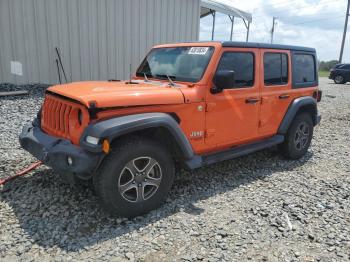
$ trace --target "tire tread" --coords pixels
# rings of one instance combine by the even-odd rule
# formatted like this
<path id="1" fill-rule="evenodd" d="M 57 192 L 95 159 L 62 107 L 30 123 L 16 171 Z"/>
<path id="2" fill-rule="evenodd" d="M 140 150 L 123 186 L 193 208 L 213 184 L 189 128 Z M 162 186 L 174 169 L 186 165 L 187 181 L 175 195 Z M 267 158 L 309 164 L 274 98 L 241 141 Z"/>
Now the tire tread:
<path id="1" fill-rule="evenodd" d="M 172 161 L 171 157 L 165 148 L 154 141 L 146 138 L 135 136 L 131 136 L 118 141 L 112 145 L 112 150 L 104 159 L 99 170 L 93 177 L 93 182 L 95 190 L 102 208 L 113 216 L 132 217 L 146 213 L 158 207 L 162 203 L 162 199 L 151 199 L 144 202 L 138 207 L 136 211 L 126 205 L 126 203 L 121 203 L 116 200 L 111 192 L 109 187 L 111 178 L 110 172 L 111 162 L 115 162 L 122 153 L 128 152 L 132 149 L 147 144 L 157 148 L 165 157 Z M 174 171 L 173 162 L 171 167 L 172 169 L 169 175 L 169 181 L 165 181 L 164 189 L 159 187 L 158 191 L 162 191 L 161 193 L 167 192 L 170 188 L 174 177 Z"/>

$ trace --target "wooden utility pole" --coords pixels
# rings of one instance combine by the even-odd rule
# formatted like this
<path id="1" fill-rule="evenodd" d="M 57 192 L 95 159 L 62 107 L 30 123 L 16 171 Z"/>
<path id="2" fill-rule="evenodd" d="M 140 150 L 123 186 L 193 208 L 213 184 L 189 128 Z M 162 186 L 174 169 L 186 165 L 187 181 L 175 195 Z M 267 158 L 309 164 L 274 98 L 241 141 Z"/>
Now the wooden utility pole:
<path id="1" fill-rule="evenodd" d="M 348 21 L 348 19 L 350 15 L 349 10 L 350 4 L 350 0 L 348 0 L 346 15 L 344 27 L 344 29 L 342 41 L 340 53 L 339 59 L 339 63 L 343 62 L 342 61 L 344 48 L 346 37 Z"/>
<path id="2" fill-rule="evenodd" d="M 271 31 L 271 45 L 273 42 L 273 38 L 275 29 L 276 21 L 276 17 L 273 17 L 273 21 Z"/>

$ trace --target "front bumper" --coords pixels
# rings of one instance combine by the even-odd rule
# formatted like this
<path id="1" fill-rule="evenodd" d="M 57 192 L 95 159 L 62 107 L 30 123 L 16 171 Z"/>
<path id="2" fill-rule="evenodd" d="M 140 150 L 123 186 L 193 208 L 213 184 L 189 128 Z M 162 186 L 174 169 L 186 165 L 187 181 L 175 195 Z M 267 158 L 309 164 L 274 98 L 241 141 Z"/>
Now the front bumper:
<path id="1" fill-rule="evenodd" d="M 42 131 L 40 127 L 32 124 L 24 126 L 19 138 L 20 143 L 23 149 L 24 149 L 43 162 L 48 166 L 52 167 L 55 171 L 62 172 L 66 172 L 78 174 L 80 176 L 89 177 L 98 167 L 104 155 L 103 153 L 94 153 L 88 152 L 77 146 L 72 144 L 70 141 L 63 139 L 48 135 Z M 71 165 L 68 162 L 68 156 L 72 161 Z"/>

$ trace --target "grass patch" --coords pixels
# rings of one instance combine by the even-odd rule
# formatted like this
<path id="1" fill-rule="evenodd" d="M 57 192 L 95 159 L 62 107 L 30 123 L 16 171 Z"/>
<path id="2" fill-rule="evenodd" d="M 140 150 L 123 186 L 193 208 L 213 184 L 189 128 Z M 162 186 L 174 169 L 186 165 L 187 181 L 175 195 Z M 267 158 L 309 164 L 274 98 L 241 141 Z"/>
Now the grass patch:
<path id="1" fill-rule="evenodd" d="M 328 77 L 329 76 L 329 72 L 327 71 L 319 71 L 318 73 L 319 77 Z"/>

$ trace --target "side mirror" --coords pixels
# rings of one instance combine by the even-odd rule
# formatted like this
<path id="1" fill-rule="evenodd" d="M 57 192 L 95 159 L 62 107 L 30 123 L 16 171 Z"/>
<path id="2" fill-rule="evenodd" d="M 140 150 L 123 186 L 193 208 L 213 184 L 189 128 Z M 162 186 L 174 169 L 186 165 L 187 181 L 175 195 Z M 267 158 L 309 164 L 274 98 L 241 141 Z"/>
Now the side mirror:
<path id="1" fill-rule="evenodd" d="M 222 92 L 223 89 L 229 89 L 234 87 L 235 81 L 235 74 L 233 70 L 220 70 L 216 72 L 214 77 L 213 79 L 214 87 L 211 88 L 211 93 L 215 94 L 216 93 Z"/>

